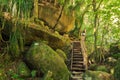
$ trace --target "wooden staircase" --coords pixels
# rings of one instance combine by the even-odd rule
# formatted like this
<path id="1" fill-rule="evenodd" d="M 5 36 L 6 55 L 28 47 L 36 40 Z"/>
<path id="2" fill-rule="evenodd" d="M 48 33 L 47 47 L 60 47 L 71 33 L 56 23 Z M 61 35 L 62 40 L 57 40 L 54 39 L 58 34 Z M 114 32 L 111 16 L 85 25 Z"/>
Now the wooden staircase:
<path id="1" fill-rule="evenodd" d="M 71 55 L 71 79 L 69 80 L 83 80 L 82 75 L 82 73 L 86 72 L 85 71 L 84 61 L 83 58 L 84 60 L 81 50 L 81 46 L 79 41 L 75 41 L 72 43 L 73 47 Z"/>

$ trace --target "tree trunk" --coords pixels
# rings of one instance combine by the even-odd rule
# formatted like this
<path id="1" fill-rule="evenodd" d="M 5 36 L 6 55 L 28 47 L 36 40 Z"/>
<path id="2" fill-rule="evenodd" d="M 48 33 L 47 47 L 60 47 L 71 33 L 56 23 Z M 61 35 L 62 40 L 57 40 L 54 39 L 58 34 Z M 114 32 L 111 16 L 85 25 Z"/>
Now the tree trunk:
<path id="1" fill-rule="evenodd" d="M 96 0 L 93 0 L 93 5 L 94 17 L 94 25 L 93 23 L 94 29 L 94 47 L 96 55 L 97 53 L 97 30 L 98 32 L 97 28 L 98 30 L 97 25 L 97 19 L 98 17 L 96 5 Z"/>

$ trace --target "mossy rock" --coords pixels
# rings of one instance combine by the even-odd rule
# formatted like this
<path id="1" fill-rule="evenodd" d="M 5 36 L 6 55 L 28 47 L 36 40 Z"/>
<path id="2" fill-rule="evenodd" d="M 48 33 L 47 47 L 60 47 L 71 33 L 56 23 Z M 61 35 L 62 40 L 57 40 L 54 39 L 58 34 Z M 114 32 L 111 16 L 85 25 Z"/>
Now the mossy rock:
<path id="1" fill-rule="evenodd" d="M 45 74 L 49 73 L 48 72 L 48 71 L 52 72 L 52 78 L 55 80 L 69 80 L 69 72 L 66 65 L 65 65 L 64 61 L 52 48 L 47 45 L 43 43 L 34 43 L 31 47 L 27 54 L 26 55 L 26 59 L 28 63 L 36 69 L 42 70 L 41 71 Z"/>
<path id="2" fill-rule="evenodd" d="M 108 74 L 110 73 L 99 71 L 86 71 L 86 73 L 84 75 L 84 80 L 114 80 L 112 76 L 113 75 Z"/>
<path id="3" fill-rule="evenodd" d="M 102 65 L 100 65 L 96 67 L 96 71 L 98 71 L 109 72 L 109 71 L 106 66 Z"/>
<path id="4" fill-rule="evenodd" d="M 30 75 L 30 70 L 24 62 L 20 62 L 18 65 L 17 69 L 18 73 L 19 76 L 22 77 L 29 77 Z"/>
<path id="5" fill-rule="evenodd" d="M 42 27 L 38 25 L 33 25 L 35 26 L 32 25 L 29 27 L 24 31 L 25 33 L 24 38 L 25 36 L 25 43 L 27 44 L 31 44 L 31 42 L 36 41 L 42 40 L 43 41 L 47 41 L 49 46 L 53 48 L 54 49 L 58 49 L 58 48 L 62 49 L 62 48 L 70 43 L 70 39 L 62 36 L 58 33 L 56 32 L 51 32 L 50 30 L 46 30 L 44 25 L 44 27 Z M 27 38 L 26 36 L 27 34 Z"/>
<path id="6" fill-rule="evenodd" d="M 59 55 L 64 61 L 67 60 L 67 56 L 66 56 L 65 52 L 60 49 L 57 49 L 56 51 Z"/>
<path id="7" fill-rule="evenodd" d="M 89 67 L 89 70 L 98 71 L 109 72 L 108 68 L 104 65 L 91 64 Z"/>

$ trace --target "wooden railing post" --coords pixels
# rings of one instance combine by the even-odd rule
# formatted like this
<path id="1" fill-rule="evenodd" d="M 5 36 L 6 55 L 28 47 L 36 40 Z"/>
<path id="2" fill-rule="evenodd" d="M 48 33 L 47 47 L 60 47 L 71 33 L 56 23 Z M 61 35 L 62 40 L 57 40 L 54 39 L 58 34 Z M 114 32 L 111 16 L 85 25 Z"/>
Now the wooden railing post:
<path id="1" fill-rule="evenodd" d="M 34 18 L 38 18 L 38 0 L 34 0 L 34 10 L 33 14 Z"/>
<path id="2" fill-rule="evenodd" d="M 87 52 L 85 44 L 85 35 L 81 35 L 81 47 L 83 56 L 85 68 L 87 71 L 88 67 L 88 59 Z"/>

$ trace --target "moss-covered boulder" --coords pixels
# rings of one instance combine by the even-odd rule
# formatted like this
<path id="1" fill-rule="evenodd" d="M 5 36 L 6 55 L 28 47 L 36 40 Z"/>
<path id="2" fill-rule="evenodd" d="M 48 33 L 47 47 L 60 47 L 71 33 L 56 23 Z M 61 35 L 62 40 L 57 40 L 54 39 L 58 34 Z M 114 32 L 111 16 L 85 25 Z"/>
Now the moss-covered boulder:
<path id="1" fill-rule="evenodd" d="M 104 65 L 91 64 L 89 67 L 89 70 L 98 71 L 109 72 L 108 68 Z"/>
<path id="2" fill-rule="evenodd" d="M 96 67 L 96 71 L 98 71 L 109 72 L 109 71 L 106 66 L 102 65 Z"/>
<path id="3" fill-rule="evenodd" d="M 57 49 L 56 51 L 59 55 L 64 61 L 67 60 L 67 56 L 66 56 L 65 52 L 60 49 Z"/>
<path id="4" fill-rule="evenodd" d="M 45 74 L 49 73 L 48 72 L 49 70 L 52 74 L 52 78 L 55 80 L 69 80 L 69 72 L 65 64 L 63 59 L 51 48 L 47 45 L 43 43 L 34 43 L 31 47 L 30 49 L 26 55 L 27 62 L 36 69 L 38 69 L 44 73 Z"/>
<path id="5" fill-rule="evenodd" d="M 86 73 L 84 75 L 84 79 L 87 80 L 114 80 L 112 76 L 108 73 L 100 71 L 86 71 Z"/>

